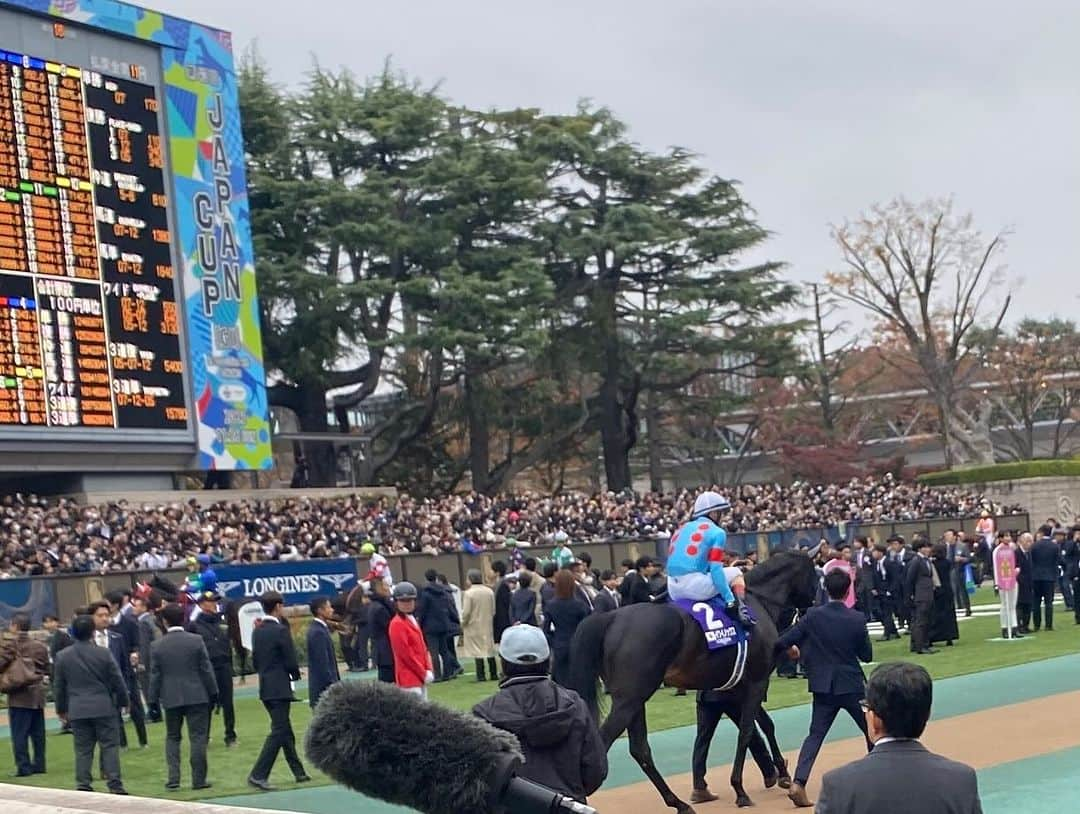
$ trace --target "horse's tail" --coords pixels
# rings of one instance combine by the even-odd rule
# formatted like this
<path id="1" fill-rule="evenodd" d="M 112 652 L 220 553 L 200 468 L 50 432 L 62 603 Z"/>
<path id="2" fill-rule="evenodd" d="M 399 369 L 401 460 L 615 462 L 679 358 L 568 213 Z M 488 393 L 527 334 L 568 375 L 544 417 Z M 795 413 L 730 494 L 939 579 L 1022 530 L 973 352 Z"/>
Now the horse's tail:
<path id="1" fill-rule="evenodd" d="M 604 655 L 604 638 L 616 614 L 614 611 L 588 616 L 579 626 L 574 635 L 571 646 L 571 663 L 569 688 L 577 692 L 588 707 L 594 719 L 599 723 L 599 685 Z"/>

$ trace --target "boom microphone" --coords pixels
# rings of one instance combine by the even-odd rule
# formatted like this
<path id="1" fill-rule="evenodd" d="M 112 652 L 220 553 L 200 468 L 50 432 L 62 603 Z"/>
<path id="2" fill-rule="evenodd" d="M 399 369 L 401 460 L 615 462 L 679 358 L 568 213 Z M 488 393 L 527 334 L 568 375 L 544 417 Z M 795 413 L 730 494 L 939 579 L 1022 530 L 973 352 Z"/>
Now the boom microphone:
<path id="1" fill-rule="evenodd" d="M 595 809 L 515 775 L 523 760 L 517 738 L 477 718 L 428 702 L 384 682 L 352 681 L 335 684 L 321 697 L 306 735 L 306 753 L 313 763 L 334 780 L 367 796 L 411 808 L 427 814 L 596 814 Z"/>

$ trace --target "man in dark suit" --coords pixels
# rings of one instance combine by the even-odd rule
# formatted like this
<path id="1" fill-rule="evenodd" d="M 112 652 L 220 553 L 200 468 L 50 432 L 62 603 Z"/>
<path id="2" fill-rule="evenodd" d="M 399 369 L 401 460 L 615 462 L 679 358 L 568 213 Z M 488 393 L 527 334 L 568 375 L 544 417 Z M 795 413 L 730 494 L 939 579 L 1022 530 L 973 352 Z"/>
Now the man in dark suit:
<path id="1" fill-rule="evenodd" d="M 929 752 L 919 741 L 930 715 L 932 695 L 932 679 L 923 667 L 908 663 L 892 663 L 879 666 L 870 677 L 866 690 L 866 723 L 874 748 L 867 756 L 825 774 L 816 814 L 904 814 L 915 812 L 952 812 L 956 814 L 982 814 L 976 774 L 972 768 Z"/>
<path id="2" fill-rule="evenodd" d="M 1053 605 L 1056 585 L 1062 561 L 1061 549 L 1052 536 L 1053 530 L 1048 526 L 1044 526 L 1039 529 L 1040 537 L 1034 544 L 1030 552 L 1031 566 L 1034 594 L 1033 609 L 1034 629 L 1037 633 L 1042 626 L 1044 605 L 1045 611 L 1046 631 L 1053 631 Z"/>
<path id="3" fill-rule="evenodd" d="M 1075 610 L 1074 597 L 1070 579 L 1067 575 L 1068 565 L 1068 560 L 1072 552 L 1073 543 L 1070 530 L 1062 526 L 1058 526 L 1053 529 L 1053 538 L 1058 547 L 1060 555 L 1060 567 L 1057 583 L 1058 589 L 1062 594 L 1066 610 Z"/>
<path id="4" fill-rule="evenodd" d="M 433 569 L 429 569 L 425 574 L 426 583 L 421 589 L 415 617 L 421 626 L 434 668 L 436 682 L 448 681 L 463 672 L 452 652 L 450 634 L 454 626 L 460 626 L 460 620 L 450 590 L 438 582 L 438 573 Z"/>
<path id="5" fill-rule="evenodd" d="M 73 621 L 72 630 L 75 643 L 58 654 L 54 666 L 54 697 L 57 716 L 63 722 L 70 723 L 74 738 L 76 788 L 81 791 L 93 791 L 91 772 L 95 745 L 100 747 L 103 772 L 111 793 L 127 795 L 122 783 L 119 753 L 120 715 L 127 700 L 127 688 L 117 664 L 107 647 L 95 646 L 94 639 L 97 632 L 96 621 L 90 615 L 80 615 Z"/>
<path id="6" fill-rule="evenodd" d="M 189 631 L 202 637 L 215 677 L 217 688 L 217 703 L 221 710 L 224 724 L 224 742 L 227 748 L 235 747 L 237 740 L 235 725 L 236 718 L 233 697 L 233 654 L 231 642 L 218 607 L 221 597 L 216 591 L 206 591 L 198 596 L 199 615 L 190 623 Z"/>
<path id="7" fill-rule="evenodd" d="M 211 709 L 216 700 L 217 685 L 206 648 L 201 637 L 184 631 L 184 609 L 176 604 L 167 604 L 160 613 L 166 628 L 164 637 L 152 645 L 149 701 L 163 708 L 166 727 L 166 762 L 168 775 L 165 789 L 178 790 L 180 785 L 180 747 L 183 723 L 187 721 L 193 789 L 200 790 L 212 787 L 207 780 L 207 750 Z"/>
<path id="8" fill-rule="evenodd" d="M 149 723 L 157 723 L 161 721 L 160 709 L 149 703 L 149 692 L 152 646 L 163 634 L 158 624 L 156 614 L 160 611 L 161 601 L 156 597 L 152 598 L 134 597 L 132 603 L 139 634 L 139 659 L 136 670 L 139 685 L 147 704 L 146 718 Z"/>
<path id="9" fill-rule="evenodd" d="M 969 544 L 958 536 L 954 530 L 950 529 L 945 532 L 943 539 L 947 550 L 947 556 L 952 565 L 950 576 L 952 590 L 956 609 L 964 608 L 966 618 L 972 615 L 970 599 L 966 586 L 965 569 L 972 559 L 972 552 Z"/>
<path id="10" fill-rule="evenodd" d="M 873 550 L 873 572 L 872 591 L 878 615 L 882 622 L 884 635 L 881 641 L 887 641 L 900 638 L 894 619 L 895 603 L 893 587 L 901 568 L 900 564 L 889 560 L 887 556 L 887 548 L 879 543 Z"/>
<path id="11" fill-rule="evenodd" d="M 600 575 L 601 587 L 594 601 L 594 612 L 599 613 L 612 611 L 618 609 L 621 605 L 622 597 L 618 590 L 618 579 L 614 571 L 606 570 Z"/>
<path id="12" fill-rule="evenodd" d="M 873 596 L 874 582 L 874 563 L 871 546 L 868 538 L 864 536 L 856 537 L 851 563 L 855 577 L 856 608 L 865 615 L 867 621 L 871 621 L 876 610 Z"/>
<path id="13" fill-rule="evenodd" d="M 845 607 L 844 600 L 850 587 L 850 578 L 844 571 L 836 570 L 825 576 L 825 588 L 830 601 L 826 604 L 810 610 L 802 619 L 780 637 L 776 646 L 777 651 L 786 651 L 793 660 L 800 659 L 808 677 L 808 685 L 813 697 L 810 731 L 801 748 L 789 797 L 796 807 L 809 807 L 814 804 L 807 798 L 805 789 L 811 769 L 829 729 L 840 710 L 845 710 L 866 734 L 867 730 L 860 704 L 864 696 L 865 678 L 859 662 L 872 661 L 872 649 L 863 614 Z"/>
<path id="14" fill-rule="evenodd" d="M 329 598 L 319 595 L 311 601 L 310 608 L 313 619 L 308 628 L 306 636 L 306 645 L 308 661 L 308 686 L 310 707 L 315 708 L 323 692 L 333 684 L 340 681 L 340 675 L 332 638 L 328 625 L 334 613 Z"/>
<path id="15" fill-rule="evenodd" d="M 284 600 L 280 593 L 268 591 L 259 598 L 265 615 L 252 633 L 252 652 L 253 664 L 259 676 L 259 696 L 270 717 L 271 729 L 248 779 L 249 785 L 263 791 L 275 790 L 269 783 L 269 777 L 279 751 L 283 751 L 287 762 L 298 783 L 310 781 L 296 750 L 295 736 L 290 719 L 290 705 L 295 699 L 291 682 L 300 680 L 301 675 L 289 625 L 284 616 Z"/>
<path id="16" fill-rule="evenodd" d="M 642 604 L 652 602 L 654 598 L 651 587 L 651 581 L 659 569 L 658 565 L 651 557 L 641 556 L 634 564 L 634 570 L 626 572 L 619 586 L 619 591 L 622 598 L 621 605 Z"/>
<path id="17" fill-rule="evenodd" d="M 1029 531 L 1020 535 L 1015 553 L 1017 572 L 1017 611 L 1018 629 L 1021 634 L 1030 634 L 1030 622 L 1034 597 L 1034 584 L 1032 578 L 1031 559 L 1030 554 L 1034 541 L 1033 536 Z"/>
<path id="18" fill-rule="evenodd" d="M 1064 576 L 1072 588 L 1074 619 L 1076 624 L 1080 625 L 1080 524 L 1072 527 L 1072 539 L 1068 540 L 1062 547 L 1064 566 Z"/>
<path id="19" fill-rule="evenodd" d="M 912 608 L 910 650 L 918 654 L 931 654 L 937 652 L 930 648 L 928 638 L 932 612 L 935 583 L 939 578 L 929 558 L 932 546 L 927 538 L 919 538 L 916 543 L 917 554 L 908 564 L 904 582 L 905 597 Z"/>
<path id="20" fill-rule="evenodd" d="M 894 535 L 887 539 L 888 549 L 887 560 L 893 580 L 890 589 L 894 603 L 894 607 L 899 627 L 910 627 L 910 609 L 904 589 L 904 579 L 907 567 L 915 554 L 906 544 L 905 539 L 900 535 Z"/>
<path id="21" fill-rule="evenodd" d="M 395 683 L 394 657 L 389 638 L 389 625 L 395 614 L 394 608 L 390 600 L 390 589 L 383 580 L 373 580 L 371 584 L 371 600 L 368 611 L 368 619 L 370 628 L 373 659 L 376 667 L 379 681 L 391 684 Z"/>
<path id="22" fill-rule="evenodd" d="M 133 660 L 128 638 L 116 630 L 114 624 L 114 613 L 109 602 L 104 600 L 90 604 L 89 610 L 94 622 L 95 630 L 93 639 L 96 645 L 108 650 L 112 656 L 129 690 L 128 697 L 121 706 L 128 708 L 131 703 L 131 687 L 135 684 Z M 145 721 L 141 715 L 137 719 L 133 708 L 131 708 L 131 716 L 141 748 L 147 748 L 147 739 Z M 122 715 L 118 715 L 120 748 L 127 748 L 128 741 Z M 142 711 L 141 698 L 138 707 Z"/>
<path id="23" fill-rule="evenodd" d="M 112 616 L 110 630 L 119 635 L 123 643 L 124 664 L 120 665 L 129 691 L 129 700 L 128 707 L 131 721 L 135 729 L 140 748 L 145 748 L 147 744 L 147 734 L 144 708 L 137 676 L 140 636 L 137 620 L 133 613 L 124 609 L 131 607 L 127 602 L 130 593 L 121 590 L 111 592 L 106 596 Z M 127 743 L 126 728 L 121 729 L 121 747 L 126 749 Z"/>

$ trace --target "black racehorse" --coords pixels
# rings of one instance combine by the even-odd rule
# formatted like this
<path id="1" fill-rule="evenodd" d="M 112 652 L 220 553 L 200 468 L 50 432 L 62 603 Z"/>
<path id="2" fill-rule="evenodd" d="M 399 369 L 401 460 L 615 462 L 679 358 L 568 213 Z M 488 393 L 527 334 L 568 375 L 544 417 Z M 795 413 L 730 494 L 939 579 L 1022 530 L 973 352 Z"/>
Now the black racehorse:
<path id="1" fill-rule="evenodd" d="M 634 604 L 609 613 L 590 616 L 579 627 L 572 642 L 571 686 L 587 703 L 599 722 L 597 679 L 602 679 L 611 697 L 611 709 L 600 730 L 608 748 L 625 730 L 628 734 L 630 752 L 662 796 L 665 804 L 681 814 L 694 814 L 691 806 L 676 796 L 655 767 L 648 742 L 645 702 L 664 684 L 688 690 L 705 690 L 725 687 L 736 669 L 737 647 L 709 652 L 702 629 L 690 616 L 669 604 Z M 738 807 L 753 805 L 742 784 L 744 762 L 754 727 L 759 717 L 775 663 L 774 650 L 778 636 L 777 625 L 786 608 L 805 609 L 812 605 L 818 587 L 812 560 L 803 552 L 778 552 L 746 574 L 747 600 L 758 620 L 745 657 L 745 669 L 740 682 L 729 692 L 740 707 L 738 744 L 730 778 Z M 770 727 L 765 728 L 775 757 L 780 754 Z"/>

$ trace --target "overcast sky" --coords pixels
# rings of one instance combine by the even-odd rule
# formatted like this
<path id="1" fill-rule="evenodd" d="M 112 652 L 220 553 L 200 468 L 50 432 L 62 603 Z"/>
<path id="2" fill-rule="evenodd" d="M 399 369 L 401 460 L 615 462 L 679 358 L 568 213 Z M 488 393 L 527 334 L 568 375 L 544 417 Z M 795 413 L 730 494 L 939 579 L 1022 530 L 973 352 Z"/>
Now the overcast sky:
<path id="1" fill-rule="evenodd" d="M 477 108 L 535 106 L 550 112 L 568 112 L 585 96 L 611 108 L 630 125 L 633 138 L 655 150 L 675 144 L 697 151 L 712 172 L 741 181 L 745 198 L 757 209 L 762 225 L 774 233 L 768 256 L 788 263 L 791 278 L 813 282 L 838 263 L 828 226 L 890 197 L 954 196 L 959 210 L 973 212 L 982 231 L 1013 230 L 1005 257 L 1015 289 L 1013 316 L 1073 316 L 1080 307 L 1080 197 L 1080 4 L 1066 0 L 960 0 L 890 4 L 857 0 L 745 0 L 608 0 L 347 2 L 343 0 L 155 0 L 150 6 L 233 32 L 237 52 L 254 40 L 277 82 L 297 84 L 316 56 L 325 67 L 347 67 L 363 77 L 378 72 L 388 55 L 401 70 L 427 83 L 440 82 L 448 98 Z"/>

